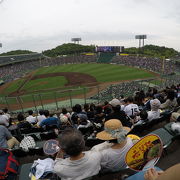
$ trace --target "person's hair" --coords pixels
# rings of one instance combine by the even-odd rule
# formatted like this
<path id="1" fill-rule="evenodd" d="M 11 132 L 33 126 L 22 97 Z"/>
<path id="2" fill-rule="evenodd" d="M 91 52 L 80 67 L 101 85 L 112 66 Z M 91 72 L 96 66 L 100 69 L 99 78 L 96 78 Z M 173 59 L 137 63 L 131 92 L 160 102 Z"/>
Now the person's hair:
<path id="1" fill-rule="evenodd" d="M 7 113 L 8 112 L 8 108 L 6 106 L 3 110 L 4 113 Z"/>
<path id="2" fill-rule="evenodd" d="M 133 103 L 134 100 L 133 97 L 129 96 L 126 100 L 127 100 L 127 102 Z"/>
<path id="3" fill-rule="evenodd" d="M 75 106 L 73 106 L 72 109 L 73 112 L 75 112 Z"/>
<path id="4" fill-rule="evenodd" d="M 62 108 L 62 114 L 67 114 L 67 109 L 66 108 Z"/>
<path id="5" fill-rule="evenodd" d="M 90 111 L 94 111 L 96 106 L 94 105 L 96 104 L 91 103 L 90 106 Z"/>
<path id="6" fill-rule="evenodd" d="M 29 115 L 33 115 L 33 111 L 31 110 L 29 110 L 28 113 Z"/>
<path id="7" fill-rule="evenodd" d="M 102 106 L 98 105 L 97 107 L 96 105 L 96 114 L 98 114 L 102 113 L 103 109 Z"/>
<path id="8" fill-rule="evenodd" d="M 104 105 L 108 105 L 109 103 L 110 102 L 106 101 L 105 100 Z"/>
<path id="9" fill-rule="evenodd" d="M 167 93 L 167 99 L 170 99 L 172 102 L 175 97 L 175 93 L 174 90 L 168 90 Z"/>
<path id="10" fill-rule="evenodd" d="M 121 108 L 121 107 L 122 106 L 118 105 L 114 107 L 112 106 L 113 111 L 116 112 L 120 112 Z"/>
<path id="11" fill-rule="evenodd" d="M 159 91 L 155 88 L 153 88 L 153 95 L 157 94 L 158 92 Z"/>
<path id="12" fill-rule="evenodd" d="M 42 115 L 44 114 L 44 110 L 40 109 L 42 110 L 39 110 L 39 114 Z"/>
<path id="13" fill-rule="evenodd" d="M 20 112 L 17 116 L 17 120 L 19 121 L 23 121 L 25 118 L 22 112 Z"/>
<path id="14" fill-rule="evenodd" d="M 146 120 L 148 117 L 148 113 L 144 110 L 142 110 L 139 115 L 140 115 L 140 117 L 142 120 Z"/>
<path id="15" fill-rule="evenodd" d="M 178 105 L 180 106 L 180 97 L 178 97 L 177 100 Z"/>
<path id="16" fill-rule="evenodd" d="M 84 150 L 85 144 L 83 137 L 80 131 L 73 129 L 69 129 L 65 130 L 62 134 L 61 132 L 59 139 L 61 149 L 64 150 L 67 155 L 72 156 L 76 156 L 78 155 Z"/>
<path id="17" fill-rule="evenodd" d="M 75 110 L 74 108 L 75 112 L 79 113 L 82 112 L 82 108 L 80 104 L 76 104 L 75 106 Z"/>
<path id="18" fill-rule="evenodd" d="M 111 113 L 112 111 L 112 109 L 108 106 L 104 108 L 104 113 L 107 115 Z"/>
<path id="19" fill-rule="evenodd" d="M 135 103 L 139 106 L 144 105 L 143 100 L 144 102 L 144 97 L 139 94 L 135 96 L 134 99 Z"/>
<path id="20" fill-rule="evenodd" d="M 48 117 L 50 114 L 48 110 L 44 110 L 44 113 L 45 117 Z"/>
<path id="21" fill-rule="evenodd" d="M 89 109 L 89 104 L 85 103 L 87 104 L 84 104 L 84 109 L 87 113 Z"/>

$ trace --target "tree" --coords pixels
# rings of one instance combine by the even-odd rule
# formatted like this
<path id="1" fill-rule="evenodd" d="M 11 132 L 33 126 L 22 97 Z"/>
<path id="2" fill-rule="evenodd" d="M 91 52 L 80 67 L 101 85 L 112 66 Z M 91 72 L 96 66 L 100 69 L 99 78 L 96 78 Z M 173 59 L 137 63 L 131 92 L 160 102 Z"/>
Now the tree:
<path id="1" fill-rule="evenodd" d="M 67 55 L 78 54 L 90 52 L 94 52 L 95 50 L 95 46 L 86 46 L 78 44 L 70 43 L 66 44 L 63 44 L 59 46 L 56 47 L 56 48 L 49 50 L 43 51 L 43 54 L 50 57 L 56 57 L 62 55 Z"/>

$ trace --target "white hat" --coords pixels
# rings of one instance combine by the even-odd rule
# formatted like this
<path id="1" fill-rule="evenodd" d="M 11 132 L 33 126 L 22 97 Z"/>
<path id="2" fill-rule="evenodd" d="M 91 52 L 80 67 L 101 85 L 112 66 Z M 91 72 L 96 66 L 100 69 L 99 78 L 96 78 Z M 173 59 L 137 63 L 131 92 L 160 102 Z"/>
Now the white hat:
<path id="1" fill-rule="evenodd" d="M 115 98 L 116 99 L 114 99 L 108 103 L 114 107 L 117 107 L 115 106 L 120 105 L 120 101 L 119 100 Z"/>
<path id="2" fill-rule="evenodd" d="M 161 102 L 157 99 L 152 100 L 150 101 L 151 109 L 152 110 L 158 110 L 161 104 Z"/>

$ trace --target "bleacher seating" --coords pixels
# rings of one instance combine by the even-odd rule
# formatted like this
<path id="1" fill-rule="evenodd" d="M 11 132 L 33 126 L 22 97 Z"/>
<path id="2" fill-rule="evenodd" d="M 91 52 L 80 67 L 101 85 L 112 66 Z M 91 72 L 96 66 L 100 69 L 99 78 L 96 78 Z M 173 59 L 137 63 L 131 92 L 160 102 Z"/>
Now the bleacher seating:
<path id="1" fill-rule="evenodd" d="M 4 56 L 0 56 L 0 65 L 3 65 L 13 63 L 27 61 L 36 59 L 43 58 L 43 54 L 39 53 L 33 53 L 31 54 L 26 54 L 18 55 Z"/>

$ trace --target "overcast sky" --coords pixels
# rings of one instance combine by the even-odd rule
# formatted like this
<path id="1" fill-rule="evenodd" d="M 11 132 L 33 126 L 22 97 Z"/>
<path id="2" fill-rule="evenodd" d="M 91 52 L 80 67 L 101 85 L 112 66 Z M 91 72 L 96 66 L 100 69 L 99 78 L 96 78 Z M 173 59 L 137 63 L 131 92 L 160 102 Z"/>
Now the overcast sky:
<path id="1" fill-rule="evenodd" d="M 71 42 L 72 37 L 82 37 L 82 44 L 109 45 L 118 45 L 128 47 L 138 47 L 138 41 L 133 37 L 137 34 L 147 34 L 146 44 L 153 44 L 163 46 L 172 47 L 180 51 L 180 0 L 0 0 L 0 42 L 4 46 L 0 49 L 0 53 L 18 49 L 26 49 L 39 52 L 44 50 L 53 48 L 61 44 Z"/>

